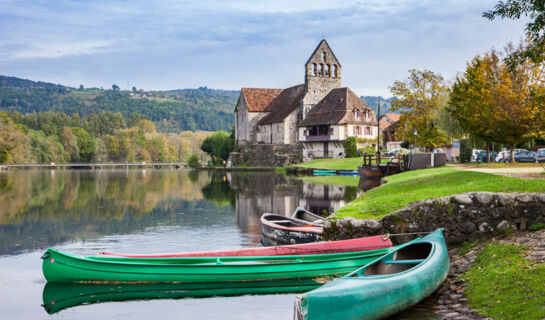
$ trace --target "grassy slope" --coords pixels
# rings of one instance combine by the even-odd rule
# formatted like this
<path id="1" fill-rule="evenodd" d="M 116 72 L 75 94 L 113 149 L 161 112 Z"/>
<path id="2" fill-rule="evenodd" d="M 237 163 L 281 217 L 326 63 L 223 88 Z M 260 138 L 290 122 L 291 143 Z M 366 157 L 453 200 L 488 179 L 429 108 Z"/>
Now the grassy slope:
<path id="1" fill-rule="evenodd" d="M 361 197 L 336 212 L 337 217 L 350 216 L 358 218 L 379 218 L 387 214 L 404 207 L 414 201 L 440 197 L 470 191 L 511 192 L 542 192 L 545 188 L 545 180 L 539 179 L 523 179 L 476 172 L 465 171 L 448 167 L 436 168 L 412 171 L 387 177 L 388 183 L 367 192 Z"/>
<path id="2" fill-rule="evenodd" d="M 543 279 L 545 279 L 545 265 L 536 264 L 524 258 L 523 253 L 525 248 L 523 246 L 490 244 L 479 253 L 476 264 L 463 277 L 469 281 L 468 286 L 464 293 L 468 298 L 471 306 L 479 309 L 485 316 L 497 319 L 545 319 L 545 287 Z"/>

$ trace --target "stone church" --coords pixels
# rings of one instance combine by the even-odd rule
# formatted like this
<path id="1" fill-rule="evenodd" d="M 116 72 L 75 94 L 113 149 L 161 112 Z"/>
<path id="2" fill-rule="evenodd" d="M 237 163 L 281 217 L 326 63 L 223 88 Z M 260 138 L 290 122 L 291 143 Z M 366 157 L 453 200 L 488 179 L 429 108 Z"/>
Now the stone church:
<path id="1" fill-rule="evenodd" d="M 341 65 L 328 44 L 326 40 L 322 40 L 305 64 L 305 83 L 284 89 L 242 88 L 235 112 L 235 137 L 239 145 L 246 144 L 300 145 L 302 149 L 303 160 L 321 157 L 344 157 L 344 149 L 342 143 L 347 137 L 376 138 L 377 132 L 377 121 L 373 110 L 368 106 L 350 89 L 342 86 Z"/>

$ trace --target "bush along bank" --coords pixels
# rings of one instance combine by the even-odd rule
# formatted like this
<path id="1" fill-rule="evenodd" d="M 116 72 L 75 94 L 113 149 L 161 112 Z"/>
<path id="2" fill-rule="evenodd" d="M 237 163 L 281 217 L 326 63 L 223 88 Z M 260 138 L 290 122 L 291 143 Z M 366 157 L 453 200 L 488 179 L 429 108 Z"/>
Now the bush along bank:
<path id="1" fill-rule="evenodd" d="M 432 231 L 438 228 L 444 228 L 446 241 L 450 244 L 459 244 L 465 242 L 470 242 L 495 235 L 508 234 L 517 230 L 529 230 L 545 222 L 545 193 L 503 193 L 481 192 L 469 192 L 460 194 L 433 199 L 416 201 L 401 209 L 380 219 L 358 219 L 351 217 L 346 217 L 339 219 L 327 219 L 324 223 L 324 238 L 331 240 L 344 239 L 389 233 L 393 234 Z M 398 237 L 394 240 L 401 242 L 408 241 L 409 238 Z"/>

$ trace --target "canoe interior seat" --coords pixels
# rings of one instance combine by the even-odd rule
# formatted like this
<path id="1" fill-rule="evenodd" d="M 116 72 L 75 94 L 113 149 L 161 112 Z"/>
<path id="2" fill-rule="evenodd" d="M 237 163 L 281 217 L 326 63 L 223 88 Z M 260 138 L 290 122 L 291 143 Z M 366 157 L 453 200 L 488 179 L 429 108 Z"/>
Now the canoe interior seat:
<path id="1" fill-rule="evenodd" d="M 425 260 L 432 252 L 433 245 L 429 243 L 419 243 L 410 245 L 398 251 L 386 256 L 382 259 L 353 275 L 358 276 L 387 275 L 402 272 L 410 269 L 416 266 Z"/>

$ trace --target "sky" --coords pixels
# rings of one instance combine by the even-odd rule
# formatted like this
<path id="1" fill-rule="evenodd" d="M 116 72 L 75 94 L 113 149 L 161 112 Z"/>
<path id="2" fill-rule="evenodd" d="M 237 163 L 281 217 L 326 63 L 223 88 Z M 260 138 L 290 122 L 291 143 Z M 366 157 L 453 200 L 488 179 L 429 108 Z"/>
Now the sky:
<path id="1" fill-rule="evenodd" d="M 493 8 L 497 0 L 376 0 L 358 1 L 280 0 L 270 1 L 248 0 L 241 1 L 207 0 L 192 1 L 174 0 L 136 0 L 128 1 L 106 0 L 0 0 L 0 74 L 73 86 L 111 88 L 113 83 L 125 89 L 165 90 L 206 86 L 210 88 L 238 90 L 242 87 L 284 88 L 304 82 L 304 64 L 321 39 L 326 39 L 342 66 L 342 83 L 358 94 L 390 96 L 389 87 L 394 81 L 406 79 L 409 69 L 429 69 L 451 80 L 464 69 L 467 61 L 494 48 L 499 50 L 509 41 L 519 42 L 524 34 L 524 21 L 500 20 L 490 21 L 482 18 L 482 12 Z"/>

